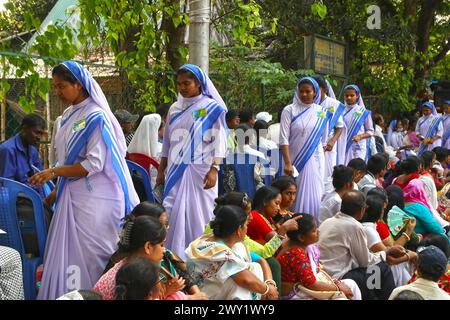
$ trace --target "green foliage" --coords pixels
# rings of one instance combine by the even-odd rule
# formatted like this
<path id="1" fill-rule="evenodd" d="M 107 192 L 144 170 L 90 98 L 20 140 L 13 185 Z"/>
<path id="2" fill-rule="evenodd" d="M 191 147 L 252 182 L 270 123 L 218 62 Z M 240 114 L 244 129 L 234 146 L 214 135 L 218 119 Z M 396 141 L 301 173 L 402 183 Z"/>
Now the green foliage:
<path id="1" fill-rule="evenodd" d="M 413 110 L 415 106 L 414 101 L 414 97 L 410 96 L 409 92 L 413 84 L 413 70 L 410 68 L 405 70 L 403 66 L 398 63 L 395 57 L 395 48 L 391 45 L 383 45 L 372 39 L 367 38 L 360 41 L 360 45 L 363 51 L 363 59 L 361 64 L 357 63 L 357 67 L 360 67 L 364 86 L 367 92 L 373 92 L 383 97 L 380 107 L 382 110 L 397 111 L 403 112 Z"/>
<path id="2" fill-rule="evenodd" d="M 162 27 L 161 20 L 170 21 L 175 28 L 188 23 L 188 18 L 187 14 L 180 12 L 180 2 L 158 0 L 154 1 L 128 0 L 79 0 L 82 20 L 79 39 L 85 42 L 89 40 L 94 46 L 107 45 L 111 50 L 115 58 L 115 62 L 117 66 L 130 69 L 123 69 L 122 76 L 130 86 L 124 89 L 133 93 L 129 98 L 127 103 L 132 103 L 135 109 L 154 110 L 158 104 L 170 101 L 175 97 L 173 78 L 170 65 L 164 55 L 169 42 L 167 31 Z M 188 51 L 181 47 L 178 52 L 184 61 Z M 152 72 L 147 72 L 135 69 L 151 68 Z"/>
<path id="3" fill-rule="evenodd" d="M 38 34 L 31 48 L 24 54 L 20 55 L 12 55 L 2 56 L 2 64 L 5 75 L 0 83 L 0 98 L 7 94 L 10 88 L 7 78 L 13 76 L 24 79 L 25 88 L 24 93 L 19 99 L 18 103 L 24 111 L 29 113 L 35 110 L 36 102 L 39 97 L 43 100 L 50 89 L 50 83 L 48 79 L 48 75 L 43 71 L 57 63 L 53 60 L 49 60 L 43 61 L 44 65 L 40 65 L 34 60 L 25 54 L 37 54 L 48 57 L 70 59 L 74 57 L 78 50 L 73 41 L 73 31 L 67 26 L 56 24 L 48 26 L 45 32 Z M 22 25 L 25 30 L 29 30 L 34 29 L 39 30 L 41 22 L 29 7 L 28 11 L 21 11 L 21 17 L 23 17 Z M 0 25 L 7 25 L 12 22 L 8 20 L 14 13 L 7 10 L 18 9 L 10 3 L 4 7 L 8 9 L 0 16 Z M 8 51 L 12 50 L 14 38 L 9 41 L 4 41 L 0 43 L 0 51 Z"/>
<path id="4" fill-rule="evenodd" d="M 415 106 L 416 92 L 423 88 L 430 78 L 448 78 L 449 64 L 448 50 L 442 54 L 450 32 L 450 7 L 447 1 L 442 0 L 430 1 L 412 0 L 408 1 L 358 0 L 308 0 L 304 1 L 288 0 L 273 1 L 269 0 L 259 0 L 258 2 L 264 10 L 263 20 L 270 21 L 274 18 L 278 19 L 276 38 L 266 36 L 262 42 L 273 49 L 270 55 L 274 61 L 280 61 L 284 68 L 302 68 L 302 60 L 297 58 L 302 51 L 302 36 L 312 33 L 324 35 L 347 43 L 350 68 L 349 81 L 359 83 L 364 94 L 381 97 L 379 107 L 388 110 L 409 111 Z M 381 29 L 367 29 L 368 6 L 376 4 L 381 7 Z M 417 49 L 421 38 L 430 42 L 424 53 Z M 425 28 L 429 20 L 430 29 Z M 429 16 L 425 16 L 428 12 L 432 12 Z"/>
<path id="5" fill-rule="evenodd" d="M 316 2 L 311 5 L 311 10 L 313 15 L 319 17 L 319 19 L 323 20 L 326 17 L 327 13 L 327 7 L 321 0 L 317 2 Z"/>
<path id="6" fill-rule="evenodd" d="M 211 55 L 210 76 L 224 99 L 229 109 L 254 108 L 258 110 L 265 110 L 275 113 L 282 107 L 291 103 L 297 81 L 300 76 L 313 74 L 313 70 L 297 70 L 295 71 L 283 69 L 280 63 L 271 63 L 261 58 L 254 58 L 256 50 L 251 50 L 244 47 L 235 47 L 233 48 L 216 48 L 211 51 Z"/>
<path id="7" fill-rule="evenodd" d="M 216 6 L 216 16 L 212 18 L 212 23 L 217 30 L 224 34 L 229 35 L 236 45 L 242 45 L 251 47 L 254 47 L 261 38 L 259 33 L 263 30 L 264 23 L 261 17 L 261 8 L 257 1 L 253 0 L 220 0 L 220 6 Z M 277 20 L 272 18 L 271 25 L 271 29 L 275 31 Z"/>

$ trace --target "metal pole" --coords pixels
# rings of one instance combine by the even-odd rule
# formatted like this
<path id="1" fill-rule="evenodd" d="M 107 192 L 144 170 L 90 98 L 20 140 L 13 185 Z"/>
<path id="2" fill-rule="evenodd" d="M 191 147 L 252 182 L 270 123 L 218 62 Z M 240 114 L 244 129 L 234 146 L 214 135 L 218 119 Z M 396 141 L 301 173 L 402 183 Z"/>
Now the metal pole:
<path id="1" fill-rule="evenodd" d="M 6 106 L 7 102 L 6 98 L 7 92 L 4 92 L 4 95 L 2 99 L 1 106 L 1 116 L 0 135 L 0 141 L 5 141 L 6 139 Z M 5 60 L 3 60 L 3 71 L 4 69 L 3 75 L 3 79 L 7 78 L 6 77 L 6 71 L 5 64 Z"/>
<path id="2" fill-rule="evenodd" d="M 189 29 L 189 62 L 200 66 L 207 75 L 209 71 L 209 36 L 210 14 L 210 0 L 189 0 L 189 22 L 190 20 Z"/>
<path id="3" fill-rule="evenodd" d="M 45 112 L 44 112 L 46 123 L 46 132 L 47 137 L 46 142 L 47 140 L 44 156 L 44 160 L 45 160 L 44 164 L 45 168 L 48 168 L 50 164 L 49 161 L 49 156 L 51 151 L 50 149 L 51 145 L 50 143 L 52 135 L 51 134 L 51 125 L 50 96 L 50 92 L 49 90 L 46 94 L 45 105 Z M 49 76 L 49 72 L 48 67 L 49 66 L 45 65 L 45 76 L 48 82 L 49 80 L 50 82 Z"/>

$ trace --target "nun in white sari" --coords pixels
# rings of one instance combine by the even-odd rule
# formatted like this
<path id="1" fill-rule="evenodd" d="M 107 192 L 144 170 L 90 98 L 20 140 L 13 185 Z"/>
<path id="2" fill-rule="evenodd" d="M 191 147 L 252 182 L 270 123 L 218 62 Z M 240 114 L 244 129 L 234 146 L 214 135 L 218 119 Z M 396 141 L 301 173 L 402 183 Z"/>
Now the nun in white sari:
<path id="1" fill-rule="evenodd" d="M 158 135 L 159 129 L 161 125 L 161 116 L 158 114 L 150 114 L 143 117 L 141 122 L 136 130 L 132 139 L 127 149 L 128 153 L 139 153 L 147 155 L 152 158 L 159 162 L 161 157 L 162 148 L 162 144 L 163 143 L 159 142 Z M 151 178 L 151 185 L 155 186 L 156 181 L 157 171 L 153 166 L 149 167 Z"/>
<path id="2" fill-rule="evenodd" d="M 178 99 L 169 110 L 164 132 L 162 155 L 160 166 L 158 170 L 157 184 L 164 183 L 164 199 L 163 204 L 166 210 L 170 227 L 167 237 L 166 246 L 182 258 L 185 258 L 184 250 L 193 240 L 202 235 L 206 224 L 213 218 L 214 200 L 218 195 L 217 173 L 220 161 L 226 156 L 227 144 L 227 127 L 225 117 L 227 110 L 225 104 L 209 78 L 199 67 L 188 63 L 179 69 L 177 79 L 177 85 L 180 92 Z M 192 85 L 200 87 L 194 87 L 195 94 L 190 92 Z M 164 172 L 167 167 L 167 173 Z"/>
<path id="3" fill-rule="evenodd" d="M 344 164 L 345 160 L 345 148 L 347 131 L 345 127 L 342 115 L 344 111 L 345 107 L 340 101 L 336 100 L 334 92 L 329 82 L 325 80 L 327 87 L 327 91 L 322 93 L 323 99 L 320 104 L 324 109 L 324 111 L 329 111 L 332 115 L 328 123 L 327 133 L 328 132 L 326 151 L 325 154 L 325 178 L 330 178 L 336 165 Z M 335 143 L 330 150 L 328 144 L 336 139 Z M 324 90 L 319 81 L 319 85 L 322 92 Z"/>
<path id="4" fill-rule="evenodd" d="M 324 148 L 328 136 L 327 129 L 327 125 L 332 115 L 330 111 L 324 111 L 323 107 L 319 105 L 320 101 L 320 89 L 318 84 L 315 79 L 308 77 L 300 79 L 297 85 L 294 98 L 293 103 L 285 107 L 281 117 L 280 146 L 282 150 L 285 167 L 285 173 L 292 175 L 295 167 L 299 174 L 296 178 L 297 191 L 299 189 L 294 207 L 294 212 L 304 212 L 309 213 L 318 218 L 321 199 L 324 192 L 325 168 L 325 163 Z M 304 95 L 311 92 L 313 93 L 312 101 L 307 101 L 309 97 Z"/>

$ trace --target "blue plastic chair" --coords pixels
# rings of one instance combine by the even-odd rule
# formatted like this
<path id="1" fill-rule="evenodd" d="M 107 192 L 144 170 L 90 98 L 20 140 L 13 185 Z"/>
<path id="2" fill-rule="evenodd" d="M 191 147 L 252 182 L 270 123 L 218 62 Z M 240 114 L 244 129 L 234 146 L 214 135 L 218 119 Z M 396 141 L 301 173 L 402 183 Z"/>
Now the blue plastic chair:
<path id="1" fill-rule="evenodd" d="M 284 174 L 284 164 L 282 152 L 280 147 L 278 157 L 277 172 L 275 176 L 276 180 L 278 178 Z"/>
<path id="2" fill-rule="evenodd" d="M 21 183 L 5 178 L 0 177 L 0 229 L 4 230 L 7 234 L 0 234 L 0 245 L 7 246 L 13 248 L 19 252 L 22 257 L 24 290 L 25 299 L 30 300 L 36 299 L 36 271 L 39 265 L 43 264 L 43 259 L 47 234 L 43 204 L 41 197 L 35 190 Z M 16 207 L 17 198 L 19 194 L 25 196 L 31 200 L 34 212 L 34 225 L 27 225 L 19 222 Z M 39 251 L 39 257 L 30 257 L 26 254 L 22 237 L 22 231 L 29 232 L 36 232 Z"/>
<path id="3" fill-rule="evenodd" d="M 138 164 L 132 161 L 128 160 L 126 160 L 130 173 L 131 174 L 135 173 L 142 177 L 145 192 L 147 199 L 147 201 L 154 202 L 155 202 L 155 199 L 154 199 L 152 187 L 150 182 L 150 178 L 147 171 L 141 166 Z"/>
<path id="4" fill-rule="evenodd" d="M 254 178 L 254 170 L 255 164 L 259 161 L 267 170 L 267 167 L 270 162 L 257 156 L 252 155 L 245 153 L 235 153 L 227 155 L 226 160 L 226 164 L 231 165 L 235 174 L 236 180 L 236 185 L 237 191 L 242 192 L 246 192 L 250 198 L 254 198 L 253 197 L 256 191 L 256 186 Z M 266 185 L 270 185 L 270 176 L 267 171 L 264 177 L 264 182 Z"/>

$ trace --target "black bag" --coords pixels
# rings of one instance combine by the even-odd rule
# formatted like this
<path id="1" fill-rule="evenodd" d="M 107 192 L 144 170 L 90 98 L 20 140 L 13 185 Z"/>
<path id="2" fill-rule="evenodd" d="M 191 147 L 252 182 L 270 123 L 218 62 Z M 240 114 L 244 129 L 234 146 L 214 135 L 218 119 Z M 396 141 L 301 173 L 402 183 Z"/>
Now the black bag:
<path id="1" fill-rule="evenodd" d="M 16 203 L 16 209 L 18 217 L 19 225 L 24 245 L 24 249 L 26 254 L 35 257 L 40 256 L 38 243 L 37 239 L 33 207 L 32 202 L 29 198 L 21 195 L 18 195 Z M 44 213 L 46 225 L 46 233 L 48 233 L 49 228 L 53 212 L 52 208 L 44 203 Z"/>

